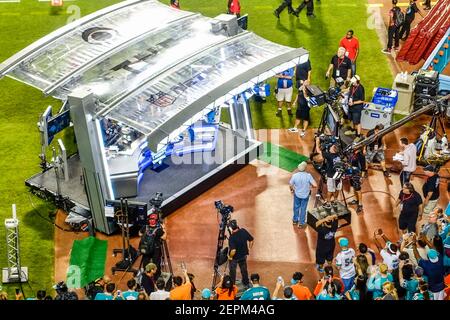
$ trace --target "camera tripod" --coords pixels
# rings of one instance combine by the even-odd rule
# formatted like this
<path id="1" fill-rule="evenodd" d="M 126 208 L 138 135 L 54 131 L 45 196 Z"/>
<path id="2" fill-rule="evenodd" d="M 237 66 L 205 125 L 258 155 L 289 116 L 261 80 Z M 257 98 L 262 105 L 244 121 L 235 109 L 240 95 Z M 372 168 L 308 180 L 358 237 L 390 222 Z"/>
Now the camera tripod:
<path id="1" fill-rule="evenodd" d="M 223 250 L 224 241 L 229 238 L 225 235 L 227 228 L 230 234 L 230 230 L 228 229 L 229 215 L 222 215 L 222 220 L 219 226 L 219 231 L 214 266 L 214 273 L 211 287 L 213 292 L 214 291 L 223 274 L 226 270 L 228 266 L 228 247 Z M 220 266 L 225 264 L 224 269 L 222 274 L 220 271 Z"/>
<path id="2" fill-rule="evenodd" d="M 419 150 L 419 154 L 417 160 L 419 163 L 424 165 L 431 164 L 437 164 L 442 165 L 448 161 L 448 157 L 441 159 L 425 159 L 425 152 L 430 138 L 429 137 L 430 134 L 434 133 L 436 138 L 442 138 L 446 132 L 445 123 L 444 118 L 445 120 L 445 114 L 440 110 L 438 110 L 433 112 L 432 118 L 429 125 L 425 127 L 425 132 L 420 136 L 424 136 L 422 143 Z M 439 129 L 442 129 L 440 134 Z"/>
<path id="3" fill-rule="evenodd" d="M 138 256 L 138 252 L 134 247 L 130 245 L 130 229 L 128 213 L 128 201 L 121 198 L 120 203 L 120 209 L 115 214 L 117 221 L 121 228 L 122 234 L 122 249 L 113 249 L 113 257 L 120 253 L 122 256 L 123 260 L 119 261 L 116 265 L 112 267 L 112 274 L 114 275 L 116 271 L 133 272 L 137 271 L 131 268 Z"/>

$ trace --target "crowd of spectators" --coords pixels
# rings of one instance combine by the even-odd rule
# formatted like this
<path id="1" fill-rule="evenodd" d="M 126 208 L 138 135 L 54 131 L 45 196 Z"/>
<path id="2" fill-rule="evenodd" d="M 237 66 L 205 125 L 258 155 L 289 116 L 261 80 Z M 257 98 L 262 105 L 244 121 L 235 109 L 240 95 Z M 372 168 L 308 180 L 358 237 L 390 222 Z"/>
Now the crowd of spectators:
<path id="1" fill-rule="evenodd" d="M 259 273 L 250 274 L 250 285 L 239 288 L 230 275 L 224 274 L 214 291 L 208 288 L 198 291 L 193 282 L 195 277 L 184 268 L 181 276 L 167 274 L 161 271 L 158 280 L 154 276 L 157 272 L 155 263 L 148 263 L 143 274 L 138 274 L 127 281 L 127 290 L 122 292 L 110 278 L 106 276 L 95 281 L 81 299 L 106 300 L 191 300 L 195 299 L 210 300 L 343 300 L 450 300 L 450 209 L 444 210 L 437 206 L 426 218 L 418 232 L 404 232 L 400 239 L 395 241 L 388 238 L 380 228 L 373 233 L 373 244 L 378 251 L 370 249 L 370 244 L 360 243 L 354 248 L 350 247 L 348 238 L 342 237 L 337 240 L 339 249 L 320 271 L 320 279 L 313 288 L 304 285 L 304 279 L 314 275 L 296 271 L 286 284 L 281 276 L 276 281 L 275 288 L 272 293 L 263 285 Z M 60 282 L 54 286 L 57 295 L 53 297 L 42 290 L 38 291 L 35 298 L 29 298 L 26 300 L 79 300 L 77 292 L 69 290 L 64 282 Z M 0 300 L 7 300 L 9 296 L 4 292 L 0 292 Z M 24 300 L 22 293 L 17 293 L 15 299 Z"/>

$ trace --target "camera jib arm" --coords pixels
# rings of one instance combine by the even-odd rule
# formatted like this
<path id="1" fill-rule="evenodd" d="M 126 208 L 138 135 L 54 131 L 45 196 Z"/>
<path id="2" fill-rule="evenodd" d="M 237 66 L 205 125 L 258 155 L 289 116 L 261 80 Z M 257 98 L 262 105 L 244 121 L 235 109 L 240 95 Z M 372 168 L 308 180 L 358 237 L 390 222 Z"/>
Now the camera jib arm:
<path id="1" fill-rule="evenodd" d="M 396 122 L 390 126 L 381 130 L 377 133 L 358 142 L 350 145 L 343 150 L 344 154 L 349 154 L 355 151 L 363 148 L 369 145 L 379 138 L 384 136 L 409 122 L 430 111 L 434 111 L 434 116 L 440 116 L 444 114 L 446 108 L 442 108 L 444 102 L 450 100 L 450 94 L 436 100 L 436 101 L 423 107 L 400 120 Z"/>

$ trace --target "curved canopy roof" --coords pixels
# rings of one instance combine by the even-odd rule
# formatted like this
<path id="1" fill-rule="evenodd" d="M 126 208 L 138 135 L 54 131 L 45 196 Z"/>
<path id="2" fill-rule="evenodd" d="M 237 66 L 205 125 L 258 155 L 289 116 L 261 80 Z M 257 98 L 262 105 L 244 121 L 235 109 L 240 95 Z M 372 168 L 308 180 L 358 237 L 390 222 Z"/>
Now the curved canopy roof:
<path id="1" fill-rule="evenodd" d="M 96 12 L 61 28 L 29 46 L 0 65 L 0 77 L 7 75 L 37 88 L 44 92 L 65 101 L 70 92 L 82 87 L 87 88 L 93 92 L 98 102 L 96 111 L 98 116 L 110 118 L 124 123 L 148 136 L 149 145 L 152 150 L 158 149 L 190 124 L 198 120 L 216 105 L 221 105 L 236 95 L 251 88 L 258 83 L 309 58 L 307 51 L 301 48 L 291 48 L 270 42 L 250 32 L 242 30 L 236 35 L 230 36 L 223 32 L 212 32 L 212 25 L 216 20 L 193 13 L 175 9 L 153 0 L 129 0 Z"/>

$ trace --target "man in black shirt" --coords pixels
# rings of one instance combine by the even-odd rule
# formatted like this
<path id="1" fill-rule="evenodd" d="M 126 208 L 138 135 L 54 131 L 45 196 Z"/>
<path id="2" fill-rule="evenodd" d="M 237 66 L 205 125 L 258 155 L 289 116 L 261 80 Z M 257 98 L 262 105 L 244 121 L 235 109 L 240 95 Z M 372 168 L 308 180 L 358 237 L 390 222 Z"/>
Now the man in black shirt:
<path id="1" fill-rule="evenodd" d="M 349 203 L 357 206 L 356 212 L 359 213 L 363 211 L 362 200 L 362 191 L 361 193 L 362 185 L 362 175 L 365 175 L 366 171 L 366 162 L 365 158 L 360 149 L 353 152 L 349 157 L 348 161 L 349 161 L 352 167 L 352 173 L 350 176 L 349 181 L 355 192 L 355 199 Z"/>
<path id="2" fill-rule="evenodd" d="M 274 11 L 274 15 L 279 19 L 280 17 L 280 13 L 287 7 L 288 9 L 288 13 L 291 14 L 295 14 L 295 11 L 292 6 L 292 0 L 283 0 L 282 4 Z"/>
<path id="3" fill-rule="evenodd" d="M 415 14 L 418 13 L 420 14 L 420 11 L 416 4 L 416 0 L 410 0 L 408 8 L 406 9 L 405 20 L 401 27 L 399 34 L 399 38 L 404 41 L 409 37 L 411 25 L 415 18 Z"/>
<path id="4" fill-rule="evenodd" d="M 336 85 L 342 86 L 347 83 L 351 76 L 351 66 L 352 64 L 350 59 L 345 56 L 346 49 L 341 46 L 338 50 L 337 55 L 333 56 L 330 63 L 329 67 L 326 73 L 326 80 L 331 76 L 330 81 L 330 87 L 336 87 Z"/>
<path id="5" fill-rule="evenodd" d="M 305 81 L 311 82 L 311 64 L 309 59 L 307 62 L 300 64 L 299 63 L 296 67 L 295 73 L 296 85 L 299 90 L 300 88 Z"/>
<path id="6" fill-rule="evenodd" d="M 143 226 L 139 232 L 139 236 L 141 237 L 141 241 L 139 247 L 140 252 L 142 257 L 141 265 L 145 267 L 150 262 L 154 263 L 157 267 L 157 272 L 155 276 L 156 280 L 160 275 L 161 271 L 162 245 L 162 241 L 166 240 L 167 235 L 166 235 L 163 224 L 159 224 L 159 218 L 157 213 L 153 213 L 148 216 L 148 226 Z M 149 247 L 144 244 L 144 242 L 149 243 Z"/>
<path id="7" fill-rule="evenodd" d="M 351 120 L 353 124 L 353 129 L 356 129 L 357 138 L 361 135 L 361 127 L 360 123 L 361 121 L 361 117 L 365 101 L 365 92 L 364 88 L 360 82 L 360 78 L 357 74 L 350 79 L 351 85 L 349 89 L 348 106 L 348 114 L 349 120 Z"/>
<path id="8" fill-rule="evenodd" d="M 317 268 L 319 272 L 323 272 L 323 264 L 327 261 L 328 265 L 332 266 L 332 261 L 334 256 L 335 242 L 335 234 L 338 228 L 338 218 L 337 214 L 333 214 L 335 215 L 328 216 L 316 222 L 316 229 L 318 233 L 317 239 L 316 252 L 316 260 Z"/>
<path id="9" fill-rule="evenodd" d="M 422 218 L 422 199 L 420 195 L 415 191 L 414 186 L 410 182 L 406 182 L 403 186 L 398 199 L 396 203 L 396 207 L 400 205 L 400 213 L 398 221 L 399 227 L 404 233 L 408 232 L 412 232 L 416 233 L 416 222 Z"/>
<path id="10" fill-rule="evenodd" d="M 236 273 L 237 265 L 239 265 L 242 277 L 242 282 L 245 287 L 249 288 L 249 280 L 247 268 L 247 255 L 249 254 L 249 250 L 253 245 L 254 238 L 252 236 L 247 230 L 243 228 L 239 228 L 236 220 L 230 220 L 230 226 L 232 230 L 232 233 L 229 238 L 229 254 L 230 266 L 229 264 L 230 277 L 232 278 L 232 282 L 235 283 L 236 279 Z"/>
<path id="11" fill-rule="evenodd" d="M 156 291 L 156 285 L 155 287 L 157 277 L 156 276 L 157 273 L 161 274 L 158 271 L 158 269 L 155 263 L 150 263 L 145 266 L 145 273 L 142 274 L 141 285 L 144 289 L 147 294 L 148 295 L 152 294 L 151 293 Z"/>
<path id="12" fill-rule="evenodd" d="M 369 164 L 374 163 L 374 161 L 378 161 L 381 165 L 383 172 L 384 176 L 391 177 L 386 168 L 385 159 L 385 154 L 386 146 L 385 142 L 384 137 L 377 137 L 373 142 L 366 147 L 366 159 Z M 377 124 L 374 129 L 368 130 L 366 137 L 369 137 L 378 134 L 379 131 L 384 129 L 384 124 Z"/>
<path id="13" fill-rule="evenodd" d="M 437 169 L 432 165 L 428 165 L 424 168 L 424 172 L 427 177 L 426 181 L 422 188 L 424 200 L 423 207 L 423 213 L 428 215 L 434 210 L 437 204 L 440 195 L 439 188 L 440 178 Z"/>

